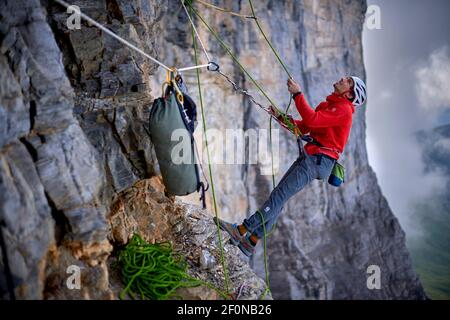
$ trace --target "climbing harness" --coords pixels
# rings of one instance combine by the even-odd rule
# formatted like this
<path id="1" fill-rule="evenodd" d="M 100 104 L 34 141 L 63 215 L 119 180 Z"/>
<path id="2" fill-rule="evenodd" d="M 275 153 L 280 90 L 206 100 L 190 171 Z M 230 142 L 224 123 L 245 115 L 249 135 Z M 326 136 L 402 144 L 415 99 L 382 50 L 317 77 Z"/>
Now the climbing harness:
<path id="1" fill-rule="evenodd" d="M 331 185 L 335 187 L 339 187 L 345 180 L 345 167 L 340 163 L 336 160 L 336 161 L 332 169 L 332 171 L 327 182 Z M 336 153 L 340 156 L 340 152 L 336 149 L 328 148 L 324 146 L 318 141 L 312 137 L 308 135 L 304 135 L 300 138 L 304 141 L 313 144 L 322 149 L 331 151 Z"/>

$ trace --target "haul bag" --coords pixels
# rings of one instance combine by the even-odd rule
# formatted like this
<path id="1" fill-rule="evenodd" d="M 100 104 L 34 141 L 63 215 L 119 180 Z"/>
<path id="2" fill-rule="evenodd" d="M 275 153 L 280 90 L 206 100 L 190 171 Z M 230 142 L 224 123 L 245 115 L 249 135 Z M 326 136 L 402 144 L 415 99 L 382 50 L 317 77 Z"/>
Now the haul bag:
<path id="1" fill-rule="evenodd" d="M 165 97 L 156 99 L 154 102 L 150 112 L 149 123 L 149 131 L 159 165 L 165 187 L 168 194 L 181 196 L 189 194 L 199 190 L 202 185 L 199 176 L 198 168 L 195 162 L 195 158 L 194 141 L 192 133 L 188 128 L 188 125 L 183 117 L 183 107 L 178 102 L 175 95 L 172 91 L 167 93 Z M 179 129 L 187 131 L 185 136 L 190 136 L 189 148 L 184 147 L 183 150 L 188 152 L 189 161 L 183 161 L 183 163 L 175 163 L 172 159 L 172 154 L 173 148 L 181 143 L 180 141 L 172 141 L 172 133 Z"/>

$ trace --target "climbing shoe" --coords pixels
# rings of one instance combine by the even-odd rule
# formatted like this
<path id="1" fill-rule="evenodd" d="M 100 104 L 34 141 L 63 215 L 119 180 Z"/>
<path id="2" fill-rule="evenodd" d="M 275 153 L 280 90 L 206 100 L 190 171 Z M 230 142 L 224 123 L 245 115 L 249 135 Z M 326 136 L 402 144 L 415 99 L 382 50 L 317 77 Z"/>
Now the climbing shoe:
<path id="1" fill-rule="evenodd" d="M 214 217 L 213 220 L 216 224 L 218 224 L 221 229 L 227 232 L 230 236 L 230 241 L 233 245 L 238 246 L 240 242 L 244 239 L 244 236 L 240 234 L 237 224 L 232 224 L 218 218 Z"/>
<path id="2" fill-rule="evenodd" d="M 250 239 L 250 235 L 246 235 L 248 236 L 243 237 L 241 241 L 238 246 L 241 251 L 248 257 L 251 257 L 253 254 L 255 250 L 255 246 Z"/>

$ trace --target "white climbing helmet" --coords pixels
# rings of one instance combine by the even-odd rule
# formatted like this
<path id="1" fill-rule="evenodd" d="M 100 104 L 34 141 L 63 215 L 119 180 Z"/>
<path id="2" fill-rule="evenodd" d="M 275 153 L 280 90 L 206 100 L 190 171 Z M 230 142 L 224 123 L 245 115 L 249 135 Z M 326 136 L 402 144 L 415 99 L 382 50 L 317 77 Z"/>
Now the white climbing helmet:
<path id="1" fill-rule="evenodd" d="M 352 103 L 356 106 L 360 106 L 364 104 L 366 102 L 367 98 L 367 90 L 364 81 L 359 78 L 355 76 L 350 77 L 353 79 L 354 83 L 354 93 L 355 97 Z"/>

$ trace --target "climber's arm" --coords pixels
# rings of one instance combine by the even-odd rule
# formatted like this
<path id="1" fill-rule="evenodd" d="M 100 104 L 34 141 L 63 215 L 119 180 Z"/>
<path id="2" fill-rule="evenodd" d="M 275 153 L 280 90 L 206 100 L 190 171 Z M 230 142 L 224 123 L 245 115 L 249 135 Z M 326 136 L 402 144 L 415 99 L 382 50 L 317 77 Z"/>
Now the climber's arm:
<path id="1" fill-rule="evenodd" d="M 324 109 L 316 111 L 310 107 L 303 94 L 297 94 L 294 99 L 297 109 L 302 118 L 305 125 L 311 129 L 314 128 L 318 128 L 329 127 L 339 125 L 346 122 L 349 117 L 351 118 L 352 112 L 350 108 L 333 108 L 332 110 Z"/>
<path id="2" fill-rule="evenodd" d="M 308 127 L 304 122 L 303 120 L 293 120 L 295 124 L 300 130 L 302 134 L 306 134 L 310 132 L 311 131 Z"/>

